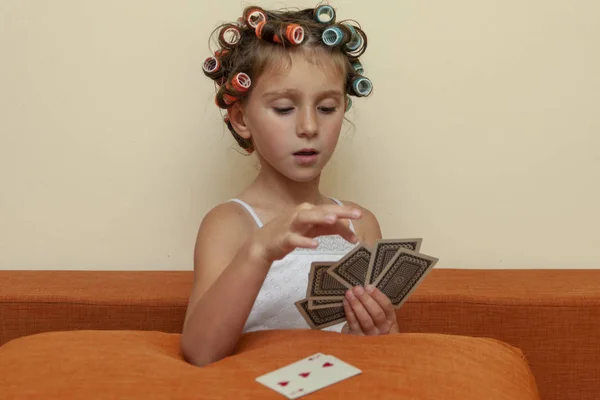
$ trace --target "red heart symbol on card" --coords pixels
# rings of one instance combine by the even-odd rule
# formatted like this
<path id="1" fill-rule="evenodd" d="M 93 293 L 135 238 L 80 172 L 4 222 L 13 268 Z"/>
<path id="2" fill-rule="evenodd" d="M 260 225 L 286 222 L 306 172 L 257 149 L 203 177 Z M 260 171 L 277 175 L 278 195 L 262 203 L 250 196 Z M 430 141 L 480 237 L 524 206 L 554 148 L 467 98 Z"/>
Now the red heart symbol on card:
<path id="1" fill-rule="evenodd" d="M 322 367 L 332 367 L 333 365 L 333 364 L 329 362 L 325 362 Z"/>
<path id="2" fill-rule="evenodd" d="M 283 382 L 278 382 L 278 385 L 286 387 L 284 386 L 287 386 L 289 383 L 289 381 L 281 381 Z"/>
<path id="3" fill-rule="evenodd" d="M 304 378 L 308 377 L 310 374 L 310 372 L 306 372 L 304 373 L 300 373 L 299 375 Z"/>

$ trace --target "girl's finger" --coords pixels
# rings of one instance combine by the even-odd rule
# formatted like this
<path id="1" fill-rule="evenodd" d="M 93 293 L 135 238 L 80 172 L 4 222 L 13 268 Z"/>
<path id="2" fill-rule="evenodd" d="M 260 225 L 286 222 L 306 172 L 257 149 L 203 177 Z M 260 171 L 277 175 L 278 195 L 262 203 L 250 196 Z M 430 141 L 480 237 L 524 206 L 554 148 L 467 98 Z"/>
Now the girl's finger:
<path id="1" fill-rule="evenodd" d="M 337 215 L 338 218 L 354 219 L 358 219 L 362 217 L 362 212 L 359 208 L 347 206 L 342 206 L 331 204 L 323 204 L 325 205 L 320 205 L 315 208 Z"/>
<path id="2" fill-rule="evenodd" d="M 383 310 L 385 314 L 386 319 L 391 322 L 396 321 L 396 315 L 395 310 L 389 298 L 382 292 L 376 288 L 371 285 L 367 285 L 367 292 L 371 291 L 370 295 L 380 306 Z"/>
<path id="3" fill-rule="evenodd" d="M 361 333 L 361 329 L 355 314 L 354 313 L 348 301 L 349 300 L 344 299 L 343 302 L 348 328 L 350 333 L 353 334 Z"/>
<path id="4" fill-rule="evenodd" d="M 297 213 L 294 222 L 301 224 L 326 223 L 332 224 L 341 219 L 358 219 L 362 217 L 362 211 L 359 209 L 350 207 L 334 205 L 323 205 L 312 208 L 301 208 Z"/>
<path id="5" fill-rule="evenodd" d="M 297 233 L 291 232 L 286 241 L 286 247 L 290 247 L 291 249 L 298 248 L 309 248 L 313 249 L 318 247 L 318 242 L 316 239 L 303 236 Z"/>
<path id="6" fill-rule="evenodd" d="M 302 226 L 319 225 L 321 224 L 326 225 L 332 225 L 336 223 L 337 217 L 334 213 L 330 213 L 319 209 L 313 209 L 309 210 L 303 210 L 297 213 L 292 223 L 292 228 L 301 230 Z"/>
<path id="7" fill-rule="evenodd" d="M 369 312 L 365 308 L 360 300 L 358 299 L 353 290 L 348 290 L 346 297 L 354 313 L 362 331 L 366 335 L 379 335 L 379 329 L 375 324 Z M 356 288 L 361 288 L 363 287 L 357 286 Z"/>
<path id="8" fill-rule="evenodd" d="M 333 235 L 337 234 L 352 243 L 356 243 L 358 239 L 355 234 L 350 228 L 348 220 L 340 219 L 340 217 L 334 213 L 315 208 L 310 210 L 304 210 L 299 212 L 292 223 L 292 230 L 300 232 L 305 232 L 308 227 L 313 228 L 311 236 Z"/>
<path id="9" fill-rule="evenodd" d="M 358 287 L 353 290 L 356 296 L 362 304 L 368 313 L 377 328 L 381 332 L 386 332 L 390 324 L 388 320 L 385 312 L 385 308 L 376 301 L 368 291 L 365 291 L 362 287 Z M 369 289 L 374 289 L 373 285 L 368 285 Z M 384 294 L 380 292 L 382 295 Z"/>
<path id="10" fill-rule="evenodd" d="M 351 229 L 347 220 L 338 220 L 333 226 L 329 227 L 325 227 L 325 235 L 333 234 L 337 234 L 349 242 L 354 243 L 358 242 L 358 238 L 355 233 Z"/>

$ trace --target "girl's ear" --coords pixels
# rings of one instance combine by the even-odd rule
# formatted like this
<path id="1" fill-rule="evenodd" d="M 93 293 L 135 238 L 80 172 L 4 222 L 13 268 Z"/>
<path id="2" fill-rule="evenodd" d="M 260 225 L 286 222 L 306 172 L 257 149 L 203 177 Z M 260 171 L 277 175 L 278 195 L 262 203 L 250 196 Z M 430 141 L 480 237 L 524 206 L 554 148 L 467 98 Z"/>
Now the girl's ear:
<path id="1" fill-rule="evenodd" d="M 245 110 L 238 100 L 233 106 L 229 108 L 228 113 L 230 122 L 238 135 L 245 139 L 251 139 L 251 134 L 246 122 Z"/>

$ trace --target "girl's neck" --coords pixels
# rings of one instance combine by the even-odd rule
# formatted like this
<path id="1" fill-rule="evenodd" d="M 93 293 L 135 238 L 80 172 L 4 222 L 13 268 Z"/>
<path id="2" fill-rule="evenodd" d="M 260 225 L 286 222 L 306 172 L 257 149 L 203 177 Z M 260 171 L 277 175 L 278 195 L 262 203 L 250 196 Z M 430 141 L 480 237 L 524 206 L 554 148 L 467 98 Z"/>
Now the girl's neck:
<path id="1" fill-rule="evenodd" d="M 261 203 L 268 203 L 277 208 L 284 208 L 297 206 L 302 203 L 321 204 L 327 201 L 321 193 L 319 188 L 320 180 L 320 174 L 310 181 L 306 182 L 297 182 L 293 181 L 279 173 L 263 166 L 253 183 L 248 187 L 247 194 L 256 199 Z"/>

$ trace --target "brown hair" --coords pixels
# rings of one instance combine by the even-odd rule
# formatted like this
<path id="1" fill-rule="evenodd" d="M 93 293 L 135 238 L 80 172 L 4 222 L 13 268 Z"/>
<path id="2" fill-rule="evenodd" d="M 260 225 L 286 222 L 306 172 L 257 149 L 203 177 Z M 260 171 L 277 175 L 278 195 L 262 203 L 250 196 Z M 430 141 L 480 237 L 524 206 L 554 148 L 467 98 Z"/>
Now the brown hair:
<path id="1" fill-rule="evenodd" d="M 216 40 L 219 46 L 212 56 L 205 60 L 203 70 L 206 76 L 215 81 L 217 90 L 215 102 L 221 109 L 227 109 L 246 98 L 251 88 L 251 79 L 257 79 L 269 67 L 286 60 L 291 63 L 289 52 L 307 48 L 324 52 L 331 55 L 341 74 L 345 75 L 345 94 L 362 97 L 370 95 L 372 83 L 362 75 L 363 71 L 359 58 L 367 48 L 367 37 L 358 24 L 353 21 L 336 22 L 335 10 L 330 5 L 320 5 L 314 9 L 269 11 L 253 6 L 247 7 L 242 16 L 234 23 L 226 23 L 216 28 L 211 37 L 218 33 Z M 254 150 L 252 141 L 238 135 L 226 115 L 224 121 L 239 145 L 249 153 Z M 349 105 L 351 101 L 347 98 Z"/>

